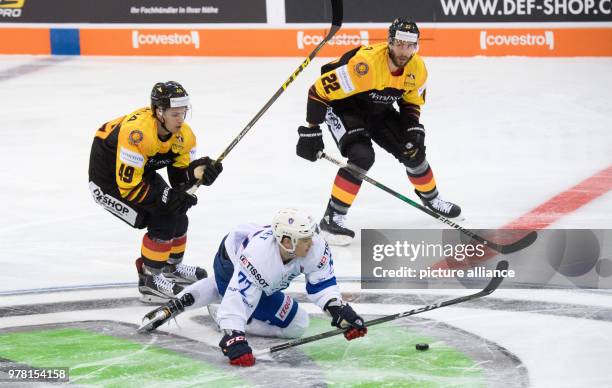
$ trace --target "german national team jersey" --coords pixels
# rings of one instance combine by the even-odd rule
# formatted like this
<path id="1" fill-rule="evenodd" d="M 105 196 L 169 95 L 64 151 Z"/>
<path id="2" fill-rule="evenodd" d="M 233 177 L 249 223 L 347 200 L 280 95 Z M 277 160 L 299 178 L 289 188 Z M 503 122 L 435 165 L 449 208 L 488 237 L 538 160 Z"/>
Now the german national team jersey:
<path id="1" fill-rule="evenodd" d="M 273 234 L 271 227 L 252 224 L 245 224 L 238 227 L 225 238 L 225 248 L 234 266 L 234 272 L 222 300 L 217 316 L 220 328 L 244 331 L 247 321 L 254 311 L 263 293 L 269 295 L 287 288 L 291 281 L 302 274 L 306 276 L 306 289 L 309 300 L 322 308 L 332 298 L 342 299 L 335 277 L 331 252 L 325 240 L 315 233 L 313 243 L 306 257 L 296 258 L 284 264 L 280 254 L 280 247 Z M 284 309 L 279 310 L 277 314 L 290 311 L 292 306 L 288 306 Z"/>
<path id="2" fill-rule="evenodd" d="M 310 89 L 307 113 L 307 122 L 314 124 L 319 124 L 323 122 L 327 108 L 331 106 L 335 110 L 341 110 L 350 109 L 367 116 L 381 113 L 390 107 L 393 103 L 398 102 L 402 119 L 418 122 L 421 107 L 425 102 L 427 71 L 423 61 L 416 53 L 399 74 L 391 74 L 388 63 L 388 46 L 385 42 L 351 50 L 338 59 L 322 67 L 322 74 Z"/>
<path id="3" fill-rule="evenodd" d="M 159 138 L 157 131 L 158 122 L 151 112 L 151 108 L 143 108 L 131 113 L 106 123 L 96 131 L 90 164 L 90 177 L 105 185 L 115 184 L 123 198 L 136 203 L 143 203 L 150 202 L 153 193 L 147 178 L 154 171 L 164 167 L 175 168 L 185 172 L 191 160 L 195 159 L 196 147 L 196 138 L 188 124 L 183 123 L 179 132 L 174 134 L 164 141 Z"/>

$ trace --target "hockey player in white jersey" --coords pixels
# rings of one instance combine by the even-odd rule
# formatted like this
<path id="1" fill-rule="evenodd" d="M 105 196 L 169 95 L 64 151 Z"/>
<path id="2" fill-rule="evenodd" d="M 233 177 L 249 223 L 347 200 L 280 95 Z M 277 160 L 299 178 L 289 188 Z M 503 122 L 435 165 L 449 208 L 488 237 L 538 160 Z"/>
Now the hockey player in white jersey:
<path id="1" fill-rule="evenodd" d="M 251 224 L 241 225 L 225 236 L 214 259 L 214 278 L 205 278 L 185 288 L 175 299 L 144 316 L 141 330 L 151 331 L 185 310 L 204 306 L 221 301 L 216 317 L 216 321 L 224 335 L 219 344 L 224 354 L 229 358 L 232 365 L 251 366 L 256 362 L 244 333 L 264 336 L 291 338 L 301 337 L 309 325 L 308 313 L 299 306 L 297 301 L 282 292 L 300 274 L 305 274 L 307 296 L 311 302 L 317 305 L 332 317 L 331 325 L 346 330 L 344 336 L 348 340 L 364 336 L 367 332 L 363 319 L 343 300 L 334 275 L 332 255 L 326 242 L 317 232 L 317 225 L 309 215 L 294 209 L 286 209 L 280 211 L 274 218 L 272 225 L 262 226 Z"/>

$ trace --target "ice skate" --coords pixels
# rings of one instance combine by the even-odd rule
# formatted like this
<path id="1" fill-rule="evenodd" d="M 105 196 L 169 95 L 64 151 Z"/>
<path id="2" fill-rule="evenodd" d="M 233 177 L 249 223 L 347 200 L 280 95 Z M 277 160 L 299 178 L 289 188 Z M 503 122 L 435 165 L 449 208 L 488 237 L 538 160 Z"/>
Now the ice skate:
<path id="1" fill-rule="evenodd" d="M 166 278 L 161 272 L 161 270 L 157 270 L 142 264 L 142 259 L 138 259 L 136 262 L 139 278 L 138 288 L 141 295 L 140 300 L 145 303 L 158 304 L 167 302 L 183 290 L 183 287 Z"/>
<path id="2" fill-rule="evenodd" d="M 320 223 L 321 234 L 330 245 L 334 245 L 345 246 L 350 244 L 354 238 L 355 234 L 353 230 L 349 229 L 345 225 L 346 214 L 342 214 L 336 211 L 329 205 L 328 206 L 326 212 Z"/>
<path id="3" fill-rule="evenodd" d="M 164 277 L 170 280 L 174 281 L 174 283 L 181 285 L 187 285 L 192 284 L 199 280 L 203 279 L 207 277 L 207 271 L 200 267 L 188 265 L 181 263 L 176 264 L 172 264 L 167 266 L 162 269 L 162 273 Z"/>
<path id="4" fill-rule="evenodd" d="M 415 190 L 415 192 L 419 197 L 424 205 L 429 209 L 444 217 L 449 218 L 457 218 L 461 219 L 464 217 L 460 217 L 461 213 L 461 208 L 457 205 L 451 202 L 444 200 L 438 195 L 432 199 L 427 199 L 423 197 L 419 191 Z"/>
<path id="5" fill-rule="evenodd" d="M 138 329 L 139 332 L 150 331 L 154 330 L 172 318 L 183 312 L 185 308 L 193 304 L 194 300 L 193 296 L 188 292 L 179 299 L 173 299 L 162 306 L 146 314 L 143 318 L 141 326 Z"/>

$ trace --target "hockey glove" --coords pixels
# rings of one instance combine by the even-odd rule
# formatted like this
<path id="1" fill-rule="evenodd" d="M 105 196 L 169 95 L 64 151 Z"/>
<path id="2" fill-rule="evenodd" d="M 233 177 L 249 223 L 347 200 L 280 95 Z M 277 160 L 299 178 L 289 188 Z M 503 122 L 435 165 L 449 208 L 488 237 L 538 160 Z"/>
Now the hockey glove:
<path id="1" fill-rule="evenodd" d="M 404 151 L 404 155 L 409 159 L 414 159 L 421 156 L 424 160 L 425 148 L 424 142 L 425 138 L 425 131 L 423 125 L 417 124 L 414 126 L 406 129 L 407 133 L 407 142 L 405 145 L 406 150 Z"/>
<path id="2" fill-rule="evenodd" d="M 256 360 L 252 353 L 252 350 L 247 341 L 244 332 L 235 330 L 224 330 L 225 335 L 221 340 L 219 344 L 224 355 L 228 357 L 231 365 L 242 366 L 253 366 Z"/>
<path id="3" fill-rule="evenodd" d="M 180 188 L 174 189 L 166 186 L 163 190 L 159 199 L 159 205 L 162 212 L 167 214 L 174 213 L 186 213 L 189 208 L 197 204 L 197 197 L 186 192 Z"/>
<path id="4" fill-rule="evenodd" d="M 356 338 L 365 336 L 367 333 L 367 329 L 364 325 L 364 321 L 349 305 L 337 300 L 335 297 L 326 303 L 324 310 L 328 311 L 332 317 L 331 325 L 342 329 L 346 329 L 344 335 L 347 340 L 351 340 Z"/>
<path id="5" fill-rule="evenodd" d="M 323 151 L 324 147 L 322 136 L 322 132 L 318 125 L 315 127 L 310 127 L 300 126 L 298 129 L 299 139 L 296 148 L 297 155 L 303 158 L 313 162 L 317 160 L 318 154 L 319 152 Z"/>
<path id="6" fill-rule="evenodd" d="M 203 167 L 202 178 L 202 184 L 206 186 L 210 186 L 216 179 L 223 169 L 222 164 L 213 160 L 208 157 L 203 157 L 193 161 L 189 164 L 187 173 L 188 173 L 189 184 L 191 185 L 195 184 L 199 180 L 196 176 L 195 171 L 197 167 Z"/>

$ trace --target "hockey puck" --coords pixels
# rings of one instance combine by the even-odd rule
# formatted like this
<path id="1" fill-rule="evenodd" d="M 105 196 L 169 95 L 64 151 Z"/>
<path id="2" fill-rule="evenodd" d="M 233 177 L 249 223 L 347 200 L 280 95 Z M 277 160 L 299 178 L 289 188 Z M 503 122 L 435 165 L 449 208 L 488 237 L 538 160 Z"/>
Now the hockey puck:
<path id="1" fill-rule="evenodd" d="M 423 351 L 428 350 L 429 348 L 429 344 L 425 343 L 419 343 L 415 345 L 416 349 L 416 350 Z"/>

